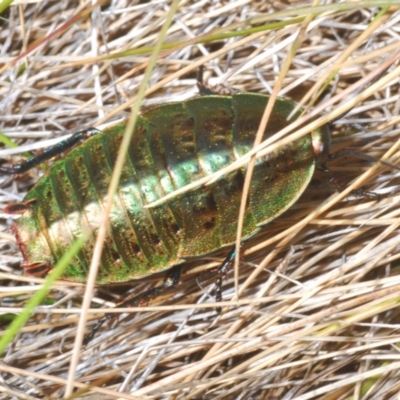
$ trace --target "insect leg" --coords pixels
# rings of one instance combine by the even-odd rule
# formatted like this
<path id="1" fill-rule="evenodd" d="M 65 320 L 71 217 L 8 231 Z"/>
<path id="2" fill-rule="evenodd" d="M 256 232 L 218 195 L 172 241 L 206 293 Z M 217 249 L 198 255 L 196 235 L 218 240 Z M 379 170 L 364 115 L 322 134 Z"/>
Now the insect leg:
<path id="1" fill-rule="evenodd" d="M 228 255 L 224 261 L 220 266 L 217 271 L 217 277 L 215 283 L 216 288 L 215 297 L 216 302 L 218 302 L 222 301 L 222 284 L 223 280 L 226 276 L 230 268 L 231 269 L 232 268 L 236 254 L 236 247 L 233 247 L 233 248 Z M 220 308 L 218 308 L 218 312 L 220 312 Z"/>
<path id="2" fill-rule="evenodd" d="M 89 128 L 78 132 L 66 139 L 49 148 L 45 149 L 42 153 L 30 158 L 23 162 L 10 167 L 6 167 L 0 166 L 0 173 L 11 175 L 23 173 L 38 165 L 43 162 L 48 160 L 55 156 L 60 154 L 66 150 L 71 148 L 77 144 L 84 141 L 100 132 L 98 129 L 93 128 Z"/>
<path id="3" fill-rule="evenodd" d="M 363 190 L 364 189 L 355 189 L 349 193 L 357 197 L 366 198 L 377 201 L 380 201 L 380 195 L 376 193 Z M 340 192 L 345 189 L 345 185 L 341 182 L 335 177 L 334 177 L 329 180 L 329 184 L 331 188 L 333 188 L 336 192 Z"/>
<path id="4" fill-rule="evenodd" d="M 322 188 L 329 189 L 337 192 L 341 192 L 345 189 L 346 185 L 340 181 L 337 177 L 333 176 L 335 177 L 330 178 L 328 184 L 325 183 L 320 185 Z M 363 189 L 352 190 L 351 193 L 349 193 L 357 197 L 369 198 L 376 201 L 380 201 L 380 195 L 376 193 L 363 190 Z M 345 150 L 344 152 L 336 153 L 329 156 L 329 159 L 333 159 L 338 158 L 345 157 L 348 155 Z M 327 168 L 325 164 L 321 164 L 317 167 L 324 172 L 330 172 L 329 168 Z M 373 160 L 376 161 L 381 161 L 379 160 Z M 394 168 L 398 169 L 397 167 Z"/>
<path id="5" fill-rule="evenodd" d="M 396 170 L 400 170 L 400 168 L 397 166 L 389 162 L 384 161 L 360 152 L 359 152 L 355 150 L 345 149 L 343 150 L 338 151 L 340 152 L 334 153 L 329 155 L 329 160 L 334 160 L 342 158 L 351 157 L 355 157 L 373 163 L 379 162 L 381 164 L 392 169 Z"/>
<path id="6" fill-rule="evenodd" d="M 238 89 L 220 84 L 213 86 L 211 86 L 206 83 L 204 83 L 203 76 L 203 70 L 204 70 L 203 66 L 201 66 L 198 71 L 197 76 L 197 85 L 199 92 L 201 96 L 208 95 L 217 95 L 230 96 L 236 93 L 241 92 Z"/>
<path id="7" fill-rule="evenodd" d="M 181 273 L 181 266 L 177 266 L 168 271 L 163 283 L 161 286 L 155 287 L 138 295 L 133 296 L 126 299 L 117 305 L 117 307 L 140 307 L 148 305 L 148 303 L 156 298 L 162 294 L 162 293 L 176 285 L 179 282 Z M 102 325 L 106 322 L 110 322 L 117 318 L 116 314 L 108 313 L 105 316 L 98 320 L 96 324 L 92 328 L 91 332 L 87 335 L 84 341 L 84 345 L 86 345 L 93 339 L 95 335 Z"/>

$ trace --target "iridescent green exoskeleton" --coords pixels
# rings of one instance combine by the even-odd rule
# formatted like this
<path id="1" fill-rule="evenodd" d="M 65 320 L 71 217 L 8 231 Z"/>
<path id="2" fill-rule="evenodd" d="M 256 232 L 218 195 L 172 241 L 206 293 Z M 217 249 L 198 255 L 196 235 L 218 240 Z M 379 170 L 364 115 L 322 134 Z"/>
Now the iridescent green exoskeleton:
<path id="1" fill-rule="evenodd" d="M 194 190 L 154 208 L 144 208 L 150 203 L 198 179 L 220 170 L 248 152 L 252 147 L 259 124 L 269 98 L 266 94 L 236 93 L 232 95 L 205 95 L 185 101 L 160 105 L 142 113 L 138 120 L 121 178 L 119 188 L 113 200 L 108 233 L 104 246 L 97 282 L 101 284 L 127 281 L 144 277 L 180 264 L 186 259 L 207 254 L 224 247 L 232 246 L 236 238 L 238 217 L 245 172 L 243 168 L 224 176 L 215 183 Z M 78 133 L 77 140 L 87 136 L 91 137 L 52 165 L 21 203 L 9 205 L 7 211 L 22 214 L 13 227 L 24 261 L 22 266 L 27 273 L 41 275 L 47 273 L 76 238 L 89 229 L 92 235 L 65 271 L 63 278 L 79 282 L 86 280 L 97 231 L 110 179 L 126 124 L 124 121 L 101 132 L 92 129 Z M 257 233 L 261 227 L 281 214 L 295 202 L 309 184 L 317 164 L 326 160 L 330 149 L 330 135 L 327 125 L 323 127 L 256 161 L 244 219 L 243 240 Z M 269 125 L 263 136 L 266 139 L 290 123 L 287 118 L 297 104 L 279 97 L 274 106 Z M 0 167 L 0 173 L 15 173 L 28 168 L 35 162 L 28 161 L 28 167 L 24 164 L 11 168 Z M 135 298 L 133 304 L 140 304 L 158 295 L 158 290 L 154 290 Z M 174 268 L 162 287 L 168 287 L 179 281 L 179 272 Z M 48 149 L 50 156 L 57 151 Z M 292 118 L 298 118 L 301 109 Z M 58 146 L 64 150 L 65 143 Z"/>
<path id="2" fill-rule="evenodd" d="M 252 147 L 258 126 L 269 96 L 249 93 L 239 93 L 232 96 L 203 96 L 182 102 L 165 104 L 144 112 L 139 118 L 111 211 L 109 231 L 105 244 L 97 282 L 101 284 L 126 281 L 144 277 L 182 263 L 185 259 L 204 255 L 233 244 L 237 233 L 236 220 L 238 216 L 245 170 L 241 169 L 223 177 L 212 185 L 202 187 L 155 208 L 145 208 L 144 206 L 194 181 L 221 169 L 248 152 Z M 24 258 L 23 268 L 32 273 L 39 267 L 41 271 L 50 269 L 75 239 L 88 229 L 94 233 L 66 270 L 63 278 L 80 282 L 85 282 L 99 221 L 103 213 L 103 206 L 120 143 L 125 130 L 125 121 L 98 133 L 54 163 L 24 199 L 21 216 L 13 227 Z M 309 183 L 317 163 L 329 154 L 330 138 L 328 127 L 324 127 L 258 160 L 254 172 L 247 206 L 243 232 L 244 240 L 255 234 L 261 227 L 281 214 L 297 200 Z M 270 126 L 264 134 L 264 140 L 288 124 L 287 117 L 296 106 L 293 102 L 278 98 L 273 110 Z"/>

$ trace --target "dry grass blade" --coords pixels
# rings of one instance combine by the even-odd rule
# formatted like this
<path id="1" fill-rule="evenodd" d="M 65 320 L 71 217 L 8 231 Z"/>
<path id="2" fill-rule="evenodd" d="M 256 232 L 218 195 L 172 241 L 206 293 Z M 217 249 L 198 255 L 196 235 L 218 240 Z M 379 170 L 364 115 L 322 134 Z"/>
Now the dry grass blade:
<path id="1" fill-rule="evenodd" d="M 130 399 L 235 399 L 397 398 L 399 376 L 397 336 L 400 277 L 398 273 L 400 248 L 399 171 L 351 157 L 329 162 L 330 173 L 317 170 L 314 180 L 296 204 L 245 244 L 238 275 L 240 300 L 236 303 L 232 273 L 224 283 L 222 314 L 216 314 L 212 293 L 214 277 L 210 270 L 221 262 L 227 251 L 187 263 L 178 288 L 152 306 L 123 314 L 117 324 L 101 329 L 91 344 L 79 352 L 76 376 L 70 378 L 79 398 Z M 249 92 L 272 93 L 279 79 L 279 95 L 314 108 L 374 71 L 400 47 L 400 11 L 393 1 L 331 3 L 323 0 L 313 9 L 311 1 L 268 2 L 191 0 L 182 2 L 167 35 L 167 45 L 160 56 L 141 108 L 172 101 L 181 101 L 197 95 L 195 78 L 198 66 L 204 64 L 211 83 L 223 83 Z M 61 136 L 81 128 L 125 118 L 138 93 L 149 58 L 171 3 L 163 0 L 106 2 L 86 16 L 74 20 L 77 14 L 93 7 L 92 2 L 84 0 L 76 10 L 76 1 L 42 2 L 11 6 L 9 14 L 0 15 L 0 132 L 18 144 L 17 150 L 2 146 L 0 156 L 13 163 L 22 160 L 15 152 L 33 152 Z M 85 285 L 61 281 L 54 285 L 46 300 L 12 342 L 0 363 L 0 399 L 58 399 L 64 396 L 81 307 Z M 386 155 L 390 163 L 400 165 L 399 82 L 396 64 L 391 70 L 396 77 L 366 99 L 356 98 L 354 109 L 332 126 L 333 152 L 349 148 L 378 159 Z M 0 307 L 2 330 L 20 312 L 42 280 L 21 275 L 19 250 L 10 232 L 11 216 L 1 213 Z M 94 320 L 115 305 L 126 289 L 138 294 L 162 278 L 157 276 L 129 284 L 97 287 L 88 318 Z M 16 179 L 0 176 L 2 205 L 21 200 L 44 170 L 37 169 Z M 332 176 L 340 180 L 338 195 L 327 182 Z M 12 61 L 22 55 L 26 56 L 13 66 Z M 332 109 L 324 109 L 329 121 Z M 342 106 L 354 100 L 344 98 Z M 354 190 L 344 197 L 343 190 Z M 62 26 L 58 35 L 50 35 Z"/>

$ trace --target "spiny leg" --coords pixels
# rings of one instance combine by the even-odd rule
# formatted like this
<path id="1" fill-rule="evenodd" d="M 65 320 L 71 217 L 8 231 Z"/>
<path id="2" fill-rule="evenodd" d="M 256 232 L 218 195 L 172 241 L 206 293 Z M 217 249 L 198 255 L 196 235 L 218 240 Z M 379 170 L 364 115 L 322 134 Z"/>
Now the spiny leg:
<path id="1" fill-rule="evenodd" d="M 349 194 L 357 197 L 366 198 L 377 201 L 380 201 L 381 198 L 379 194 L 361 189 L 353 189 Z M 340 181 L 337 177 L 334 177 L 329 180 L 329 185 L 334 191 L 339 192 L 343 191 L 346 187 L 346 185 Z"/>
<path id="2" fill-rule="evenodd" d="M 223 279 L 227 277 L 226 276 L 229 270 L 232 268 L 236 254 L 236 247 L 234 246 L 233 248 L 220 266 L 217 271 L 217 277 L 215 283 L 215 298 L 216 302 L 218 302 L 222 301 L 222 287 Z M 218 313 L 222 310 L 219 306 L 217 309 Z"/>
<path id="3" fill-rule="evenodd" d="M 21 174 L 46 161 L 56 156 L 78 144 L 99 133 L 100 131 L 94 128 L 87 128 L 89 129 L 82 130 L 74 134 L 68 138 L 60 142 L 55 145 L 44 150 L 42 153 L 30 158 L 23 162 L 10 167 L 0 166 L 0 173 L 11 175 L 17 174 Z"/>
<path id="4" fill-rule="evenodd" d="M 162 285 L 126 299 L 117 305 L 117 307 L 141 307 L 146 305 L 167 290 L 173 287 L 179 282 L 181 273 L 181 266 L 177 266 L 169 270 Z M 236 255 L 236 247 L 233 247 L 223 262 L 216 271 L 217 273 L 217 277 L 215 281 L 215 298 L 216 302 L 222 301 L 222 288 L 223 280 L 234 264 L 234 260 Z M 98 321 L 92 328 L 91 332 L 86 337 L 84 341 L 84 345 L 87 345 L 94 337 L 104 323 L 110 323 L 116 318 L 116 314 L 108 313 Z M 222 308 L 218 307 L 216 311 L 220 312 Z"/>
<path id="5" fill-rule="evenodd" d="M 374 163 L 378 162 L 385 166 L 395 170 L 400 170 L 400 168 L 390 163 L 353 150 L 341 150 L 340 152 L 329 154 L 329 160 L 335 160 L 350 157 L 355 157 L 369 162 Z M 380 195 L 376 193 L 364 190 L 365 189 L 355 189 L 350 192 L 350 194 L 359 197 L 369 198 L 373 200 L 380 201 Z M 341 182 L 338 178 L 334 176 L 329 181 L 329 188 L 330 188 L 338 192 L 345 190 L 346 185 Z M 319 168 L 326 172 L 331 171 L 324 165 L 320 165 Z"/>
<path id="6" fill-rule="evenodd" d="M 176 266 L 169 270 L 166 276 L 162 285 L 148 290 L 138 295 L 131 296 L 123 301 L 116 306 L 118 307 L 140 307 L 148 305 L 148 303 L 158 297 L 164 292 L 179 283 L 181 272 L 181 266 Z M 110 322 L 117 318 L 116 314 L 108 313 L 105 316 L 98 320 L 96 324 L 92 328 L 91 332 L 87 335 L 84 341 L 84 345 L 86 345 L 93 339 L 97 332 L 100 328 L 105 322 L 109 323 Z"/>

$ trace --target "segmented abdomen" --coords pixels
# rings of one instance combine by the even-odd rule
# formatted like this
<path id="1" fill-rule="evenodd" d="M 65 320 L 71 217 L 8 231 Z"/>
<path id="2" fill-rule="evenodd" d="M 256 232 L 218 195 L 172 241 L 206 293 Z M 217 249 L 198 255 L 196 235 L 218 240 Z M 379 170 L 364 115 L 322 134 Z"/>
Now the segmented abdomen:
<path id="1" fill-rule="evenodd" d="M 205 96 L 178 103 L 165 104 L 144 112 L 138 121 L 121 178 L 119 189 L 113 200 L 110 222 L 97 283 L 108 283 L 139 278 L 168 268 L 188 258 L 205 254 L 234 243 L 245 169 L 238 170 L 209 186 L 199 188 L 158 207 L 146 209 L 145 205 L 194 181 L 221 169 L 243 155 L 252 147 L 268 96 L 244 93 L 231 96 Z M 42 261 L 53 265 L 84 230 L 89 229 L 93 234 L 64 274 L 64 278 L 79 281 L 85 280 L 100 219 L 102 215 L 111 174 L 125 128 L 125 122 L 105 130 L 73 150 L 65 157 L 55 163 L 25 198 L 35 200 L 29 210 L 22 215 L 17 224 L 21 240 L 26 246 L 24 257 L 26 262 Z M 258 161 L 254 173 L 246 211 L 243 238 L 249 237 L 263 225 L 280 214 L 293 204 L 308 184 L 314 171 L 315 158 L 312 151 L 311 138 L 307 135 L 293 144 Z M 278 99 L 265 138 L 288 124 L 286 117 L 294 107 L 294 103 Z"/>

